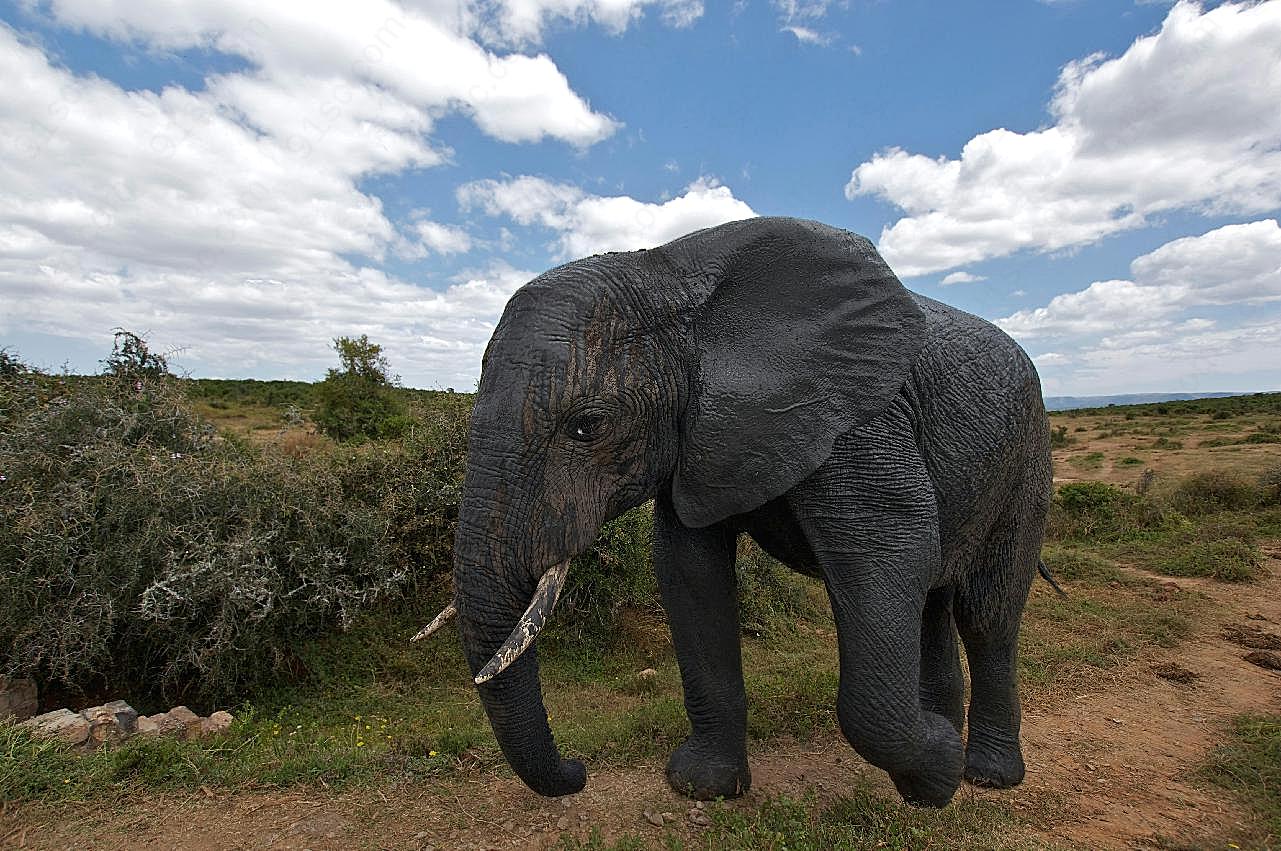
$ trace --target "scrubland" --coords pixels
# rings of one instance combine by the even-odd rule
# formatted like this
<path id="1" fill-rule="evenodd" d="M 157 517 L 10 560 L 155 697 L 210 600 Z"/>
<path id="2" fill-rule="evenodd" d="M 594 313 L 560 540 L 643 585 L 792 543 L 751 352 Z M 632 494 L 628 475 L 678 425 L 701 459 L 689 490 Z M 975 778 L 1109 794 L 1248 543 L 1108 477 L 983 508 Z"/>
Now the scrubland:
<path id="1" fill-rule="evenodd" d="M 147 740 L 82 754 L 0 723 L 0 847 L 359 847 L 781 848 L 1270 847 L 1281 833 L 1281 675 L 1245 661 L 1240 636 L 1281 633 L 1277 554 L 1281 543 L 1281 393 L 1052 414 L 1056 491 L 1044 557 L 1068 595 L 1037 582 L 1026 614 L 1020 660 L 1029 768 L 1027 785 L 1004 793 L 965 789 L 940 813 L 912 810 L 840 738 L 833 715 L 836 681 L 835 631 L 822 587 L 777 565 L 746 538 L 739 545 L 739 577 L 754 789 L 746 798 L 696 809 L 666 791 L 662 763 L 687 732 L 677 669 L 648 563 L 651 516 L 643 506 L 609 524 L 592 550 L 575 561 L 562 604 L 539 646 L 548 708 L 561 749 L 589 762 L 589 790 L 560 804 L 535 798 L 507 770 L 473 693 L 452 626 L 426 643 L 406 640 L 448 600 L 449 548 L 464 460 L 467 393 L 396 390 L 397 437 L 337 442 L 315 428 L 315 384 L 178 380 L 144 359 L 117 351 L 118 367 L 92 378 L 37 374 L 6 354 L 0 374 L 0 672 L 37 678 L 48 709 L 120 696 L 146 712 L 184 701 L 196 709 L 229 708 L 237 717 L 229 733 L 209 741 Z"/>

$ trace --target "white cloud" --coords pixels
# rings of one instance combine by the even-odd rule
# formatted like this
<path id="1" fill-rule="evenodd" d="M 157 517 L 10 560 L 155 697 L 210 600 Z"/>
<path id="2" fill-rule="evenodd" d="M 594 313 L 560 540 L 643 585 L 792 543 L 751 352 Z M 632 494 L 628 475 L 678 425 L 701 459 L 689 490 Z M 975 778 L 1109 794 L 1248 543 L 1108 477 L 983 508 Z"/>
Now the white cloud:
<path id="1" fill-rule="evenodd" d="M 1281 77 L 1277 45 L 1281 43 L 1281 3 L 1227 3 L 1205 12 L 1195 3 L 1181 2 L 1172 9 L 1158 33 L 1138 39 L 1117 59 L 1090 56 L 1063 67 L 1050 108 L 1054 124 L 1025 134 L 999 129 L 976 136 L 965 145 L 959 159 L 931 158 L 892 147 L 855 168 L 845 189 L 848 198 L 875 194 L 908 214 L 881 232 L 879 250 L 902 276 L 921 275 L 1025 249 L 1047 251 L 1092 242 L 1117 231 L 1143 226 L 1161 212 L 1188 209 L 1220 213 L 1258 213 L 1281 207 Z"/>
<path id="2" fill-rule="evenodd" d="M 61 0 L 46 8 L 58 23 L 163 51 L 196 47 L 244 57 L 246 69 L 207 77 L 202 89 L 127 90 L 101 77 L 74 74 L 0 24 L 0 78 L 8 82 L 0 115 L 0 333 L 23 332 L 106 342 L 113 325 L 149 331 L 159 345 L 179 345 L 203 373 L 317 376 L 332 358 L 326 343 L 338 333 L 367 333 L 385 345 L 397 371 L 412 382 L 470 387 L 486 340 L 509 293 L 534 274 L 493 264 L 439 292 L 399 280 L 376 268 L 391 250 L 402 252 L 410 235 L 424 251 L 461 253 L 472 240 L 462 229 L 429 221 L 392 223 L 378 198 L 360 189 L 362 178 L 442 164 L 453 154 L 431 138 L 435 118 L 460 109 L 496 138 L 515 141 L 552 137 L 583 146 L 613 131 L 614 121 L 589 109 L 547 57 L 497 56 L 419 11 L 381 2 L 290 7 L 274 4 L 191 2 L 181 6 L 126 0 L 110 5 Z"/>
<path id="3" fill-rule="evenodd" d="M 117 40 L 138 42 L 167 51 L 201 47 L 245 59 L 254 68 L 252 74 L 233 74 L 223 85 L 223 97 L 268 133 L 289 127 L 297 149 L 323 141 L 332 120 L 344 120 L 350 90 L 377 86 L 380 96 L 397 105 L 419 132 L 430 127 L 430 116 L 454 109 L 464 109 L 486 133 L 506 142 L 536 141 L 548 137 L 587 146 L 612 134 L 619 126 L 612 118 L 593 112 L 548 56 L 495 55 L 458 31 L 457 26 L 479 26 L 480 19 L 470 14 L 443 14 L 449 4 L 438 4 L 435 17 L 388 0 L 367 0 L 361 3 L 265 4 L 248 0 L 189 0 L 179 6 L 165 0 L 120 0 L 109 5 L 93 0 L 53 0 L 48 9 L 58 23 Z"/>
<path id="4" fill-rule="evenodd" d="M 656 7 L 664 24 L 677 28 L 689 27 L 704 14 L 703 0 L 500 0 L 493 2 L 482 1 L 471 5 L 481 11 L 477 28 L 481 35 L 496 43 L 536 43 L 541 39 L 543 30 L 550 22 L 558 19 L 575 23 L 592 22 L 615 34 L 620 33 L 643 15 L 647 7 Z"/>
<path id="5" fill-rule="evenodd" d="M 1185 390 L 1192 391 L 1241 390 L 1246 388 L 1233 385 L 1238 377 L 1276 369 L 1277 339 L 1281 339 L 1281 318 L 1269 317 L 1228 328 L 1215 328 L 1196 323 L 1144 338 L 1130 337 L 1106 338 L 1076 354 L 1065 376 L 1052 376 L 1049 386 L 1068 381 L 1073 392 L 1106 393 Z"/>
<path id="6" fill-rule="evenodd" d="M 1040 353 L 1035 359 L 1035 363 L 1038 368 L 1043 368 L 1062 364 L 1070 362 L 1070 358 L 1058 352 L 1051 352 Z"/>
<path id="7" fill-rule="evenodd" d="M 1161 288 L 1145 287 L 1128 280 L 1108 280 L 1091 283 L 1085 290 L 1057 295 L 1044 307 L 1020 311 L 998 320 L 998 324 L 1010 334 L 1022 338 L 1045 336 L 1098 334 L 1130 324 L 1163 319 L 1177 311 L 1179 305 L 1169 299 Z"/>
<path id="8" fill-rule="evenodd" d="M 1010 333 L 1025 338 L 1114 332 L 1168 319 L 1191 307 L 1240 303 L 1247 304 L 1281 300 L 1281 228 L 1276 220 L 1263 220 L 1250 223 L 1224 226 L 1199 236 L 1176 239 L 1131 262 L 1132 280 L 1112 280 L 1095 282 L 1083 290 L 1055 296 L 1046 306 L 1017 312 L 997 322 Z"/>
<path id="9" fill-rule="evenodd" d="M 1130 268 L 1136 280 L 1149 285 L 1185 292 L 1184 301 L 1194 304 L 1256 303 L 1281 299 L 1281 227 L 1275 219 L 1222 227 L 1200 236 L 1177 239 L 1134 261 Z"/>
<path id="10" fill-rule="evenodd" d="M 824 47 L 831 45 L 839 38 L 834 32 L 820 30 L 816 27 L 827 16 L 830 0 L 772 0 L 779 19 L 779 31 L 790 34 L 802 44 Z M 855 47 L 853 49 L 856 55 L 862 51 Z"/>
<path id="11" fill-rule="evenodd" d="M 1275 312 L 1250 314 L 1250 319 L 1226 324 L 1190 312 L 1203 308 L 1230 305 L 1260 305 L 1281 300 L 1281 229 L 1275 219 L 1225 226 L 1202 235 L 1173 240 L 1131 262 L 1132 280 L 1096 281 L 1084 290 L 1058 295 L 1043 307 L 1018 311 L 997 321 L 1010 334 L 1024 341 L 1053 340 L 1057 350 L 1036 356 L 1038 367 L 1069 367 L 1074 393 L 1087 386 L 1093 392 L 1160 388 L 1161 382 L 1195 379 L 1200 390 L 1214 389 L 1211 376 L 1244 374 L 1254 370 L 1276 368 L 1278 348 L 1274 334 L 1281 328 L 1281 318 Z M 1183 387 L 1167 383 L 1167 389 Z"/>
<path id="12" fill-rule="evenodd" d="M 458 192 L 459 202 L 466 208 L 479 207 L 491 216 L 506 215 L 523 225 L 540 225 L 559 232 L 556 246 L 560 257 L 567 259 L 608 251 L 624 251 L 657 246 L 692 231 L 726 222 L 753 217 L 757 214 L 744 202 L 736 198 L 729 188 L 707 178 L 700 178 L 686 187 L 684 193 L 661 204 L 643 202 L 627 196 L 604 197 L 589 194 L 575 186 L 551 182 L 538 177 L 521 176 L 503 181 L 483 180 L 464 185 Z"/>
<path id="13" fill-rule="evenodd" d="M 428 252 L 445 255 L 459 253 L 465 253 L 471 250 L 473 243 L 469 234 L 461 228 L 426 220 L 415 221 L 412 227 L 422 245 Z"/>
<path id="14" fill-rule="evenodd" d="M 832 43 L 834 35 L 830 33 L 823 33 L 807 27 L 793 24 L 782 27 L 782 31 L 790 33 L 800 42 L 804 44 L 812 44 L 818 46 L 826 46 Z"/>
<path id="15" fill-rule="evenodd" d="M 940 285 L 945 286 L 965 283 L 980 282 L 988 279 L 984 276 L 978 275 L 963 271 L 957 271 L 947 275 L 940 281 Z"/>

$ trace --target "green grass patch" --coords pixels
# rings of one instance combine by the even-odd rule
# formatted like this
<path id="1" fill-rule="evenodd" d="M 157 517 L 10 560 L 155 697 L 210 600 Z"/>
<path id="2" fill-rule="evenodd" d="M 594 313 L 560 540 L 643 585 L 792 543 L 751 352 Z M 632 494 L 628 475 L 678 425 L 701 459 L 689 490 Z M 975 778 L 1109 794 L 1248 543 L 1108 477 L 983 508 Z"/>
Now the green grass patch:
<path id="1" fill-rule="evenodd" d="M 1228 742 L 1215 750 L 1201 774 L 1213 783 L 1236 793 L 1248 803 L 1273 841 L 1281 834 L 1281 715 L 1246 715 L 1236 719 Z"/>
<path id="2" fill-rule="evenodd" d="M 1097 451 L 1075 455 L 1068 458 L 1068 463 L 1078 470 L 1084 471 L 1088 471 L 1101 469 L 1104 459 L 1104 453 Z"/>
<path id="3" fill-rule="evenodd" d="M 1207 577 L 1222 581 L 1235 582 L 1256 579 L 1263 568 L 1262 554 L 1257 547 L 1246 541 L 1234 537 L 1217 540 L 1194 542 L 1170 555 L 1159 558 L 1156 562 L 1157 570 L 1170 576 Z"/>
<path id="4" fill-rule="evenodd" d="M 1118 564 L 1084 547 L 1056 544 L 1047 546 L 1042 557 L 1067 590 L 1067 598 L 1040 589 L 1029 599 L 1020 636 L 1019 672 L 1021 682 L 1035 690 L 1080 679 L 1091 672 L 1113 668 L 1153 646 L 1172 647 L 1189 634 L 1206 602 L 1200 594 L 1166 588 L 1154 581 L 1122 569 Z"/>

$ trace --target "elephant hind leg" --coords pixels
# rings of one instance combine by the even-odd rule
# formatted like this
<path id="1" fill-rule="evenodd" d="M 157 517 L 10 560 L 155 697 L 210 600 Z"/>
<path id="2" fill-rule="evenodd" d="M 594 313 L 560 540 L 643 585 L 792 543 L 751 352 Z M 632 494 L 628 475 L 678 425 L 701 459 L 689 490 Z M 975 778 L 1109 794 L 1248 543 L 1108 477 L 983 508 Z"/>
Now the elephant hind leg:
<path id="1" fill-rule="evenodd" d="M 966 650 L 970 670 L 971 686 L 965 778 L 975 785 L 1006 789 L 1021 782 L 1025 772 L 1019 737 L 1021 716 L 1016 677 L 1018 635 L 1022 612 L 1037 568 L 1041 538 L 1040 523 L 1014 521 L 999 524 L 961 585 L 956 598 L 956 622 Z"/>
<path id="2" fill-rule="evenodd" d="M 944 587 L 928 592 L 922 616 L 921 634 L 920 701 L 922 710 L 940 715 L 949 721 L 959 735 L 962 731 L 964 719 L 964 680 L 960 665 L 957 632 L 952 615 L 954 588 Z"/>

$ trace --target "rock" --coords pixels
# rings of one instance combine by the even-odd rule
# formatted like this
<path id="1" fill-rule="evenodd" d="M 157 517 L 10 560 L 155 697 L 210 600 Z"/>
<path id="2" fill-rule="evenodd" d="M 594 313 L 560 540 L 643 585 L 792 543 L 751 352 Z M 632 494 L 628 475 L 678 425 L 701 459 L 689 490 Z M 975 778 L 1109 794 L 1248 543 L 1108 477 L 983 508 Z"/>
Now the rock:
<path id="1" fill-rule="evenodd" d="M 155 718 L 160 716 L 140 716 L 136 722 L 135 735 L 151 738 L 159 736 L 160 732 L 160 727 Z"/>
<path id="2" fill-rule="evenodd" d="M 183 729 L 183 724 L 177 719 L 172 717 L 168 712 L 163 713 L 159 713 L 139 719 L 140 732 L 143 722 L 145 721 L 155 725 L 157 729 L 156 735 L 165 736 L 179 736 Z"/>
<path id="3" fill-rule="evenodd" d="M 230 728 L 233 718 L 229 712 L 223 711 L 216 711 L 207 718 L 202 720 L 200 726 L 199 731 L 201 736 L 208 736 L 218 734 L 224 732 Z"/>
<path id="4" fill-rule="evenodd" d="M 78 713 L 63 708 L 34 717 L 25 722 L 21 726 L 32 728 L 36 735 L 48 738 L 57 738 L 74 745 L 82 744 L 89 738 L 91 723 Z"/>
<path id="5" fill-rule="evenodd" d="M 202 719 L 184 705 L 180 705 L 171 709 L 167 714 L 171 719 L 177 723 L 177 735 L 181 739 L 195 738 L 199 736 Z"/>
<path id="6" fill-rule="evenodd" d="M 669 812 L 663 812 L 660 814 L 664 823 L 671 823 L 676 821 L 676 817 L 673 813 Z"/>
<path id="7" fill-rule="evenodd" d="M 652 668 L 646 668 L 637 673 L 637 678 L 641 680 L 652 680 L 657 678 L 658 672 Z"/>
<path id="8" fill-rule="evenodd" d="M 87 708 L 80 713 L 90 724 L 89 740 L 95 745 L 109 742 L 117 743 L 133 735 L 136 729 L 138 713 L 124 701 L 118 700 L 98 706 Z"/>
<path id="9" fill-rule="evenodd" d="M 37 688 L 33 680 L 25 678 L 10 679 L 6 677 L 0 677 L 0 720 L 9 719 L 21 722 L 32 718 L 37 714 L 38 706 Z"/>
<path id="10" fill-rule="evenodd" d="M 568 829 L 570 824 L 568 816 L 561 816 L 557 821 L 556 825 L 558 829 L 563 831 Z"/>
<path id="11" fill-rule="evenodd" d="M 689 811 L 688 816 L 690 822 L 696 826 L 705 827 L 710 825 L 710 818 L 701 810 L 694 808 Z"/>
<path id="12" fill-rule="evenodd" d="M 1248 662 L 1268 670 L 1277 671 L 1281 671 L 1281 654 L 1265 650 L 1256 650 L 1242 657 Z"/>
<path id="13" fill-rule="evenodd" d="M 647 810 L 643 812 L 644 818 L 652 825 L 659 827 L 663 827 L 664 821 L 661 814 Z"/>

